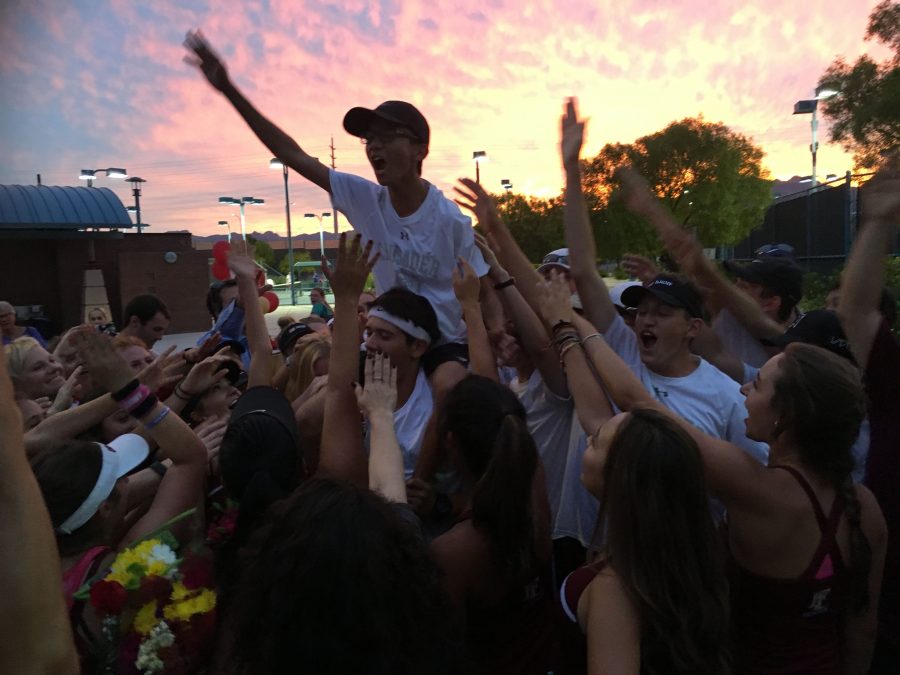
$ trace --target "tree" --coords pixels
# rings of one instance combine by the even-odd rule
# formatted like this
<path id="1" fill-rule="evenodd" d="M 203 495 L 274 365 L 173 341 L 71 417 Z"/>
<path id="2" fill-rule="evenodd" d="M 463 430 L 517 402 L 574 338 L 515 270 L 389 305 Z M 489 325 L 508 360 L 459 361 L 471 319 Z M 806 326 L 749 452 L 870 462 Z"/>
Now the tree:
<path id="1" fill-rule="evenodd" d="M 549 252 L 565 246 L 565 235 L 562 217 L 562 203 L 560 198 L 545 200 L 509 192 L 501 196 L 494 196 L 498 204 L 498 209 L 520 248 L 531 261 L 538 262 Z"/>
<path id="2" fill-rule="evenodd" d="M 701 117 L 674 122 L 661 131 L 638 139 L 632 144 L 607 144 L 597 156 L 583 162 L 583 183 L 601 258 L 617 258 L 628 252 L 652 255 L 660 252 L 662 248 L 651 226 L 629 213 L 619 199 L 613 174 L 618 167 L 628 163 L 645 176 L 654 191 L 668 206 L 683 225 L 695 232 L 701 242 L 708 246 L 736 243 L 760 223 L 771 200 L 770 184 L 760 164 L 764 153 L 748 139 L 722 124 L 705 122 Z"/>
<path id="3" fill-rule="evenodd" d="M 311 259 L 309 252 L 304 249 L 294 249 L 294 262 L 310 261 Z M 277 268 L 280 273 L 287 276 L 289 264 L 287 253 L 285 250 L 284 254 L 278 263 Z"/>
<path id="4" fill-rule="evenodd" d="M 831 122 L 831 140 L 840 143 L 846 149 L 854 153 L 854 161 L 858 169 L 873 169 L 879 165 L 881 158 L 900 147 L 900 5 L 889 0 L 883 0 L 870 14 L 865 39 L 878 41 L 893 50 L 893 56 L 885 62 L 877 63 L 867 55 L 861 55 L 851 67 L 842 56 L 834 61 L 819 80 L 819 88 L 836 90 L 841 93 L 823 101 L 823 116 Z"/>
<path id="5" fill-rule="evenodd" d="M 248 235 L 247 240 L 248 244 L 253 247 L 253 258 L 259 263 L 272 268 L 275 258 L 274 251 L 268 243 Z"/>

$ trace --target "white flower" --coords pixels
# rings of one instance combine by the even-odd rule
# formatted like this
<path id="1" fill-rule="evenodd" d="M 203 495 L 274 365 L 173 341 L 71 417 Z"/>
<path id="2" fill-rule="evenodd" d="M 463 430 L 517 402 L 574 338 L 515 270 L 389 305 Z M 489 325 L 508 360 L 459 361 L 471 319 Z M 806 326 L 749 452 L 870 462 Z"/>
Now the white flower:
<path id="1" fill-rule="evenodd" d="M 171 646 L 174 642 L 175 638 L 166 622 L 160 621 L 151 631 L 147 638 L 140 644 L 135 665 L 142 673 L 156 674 L 163 671 L 165 665 L 156 652 L 161 648 Z"/>
<path id="2" fill-rule="evenodd" d="M 177 560 L 175 553 L 170 547 L 161 543 L 153 546 L 147 557 L 147 562 L 148 566 L 155 561 L 163 562 L 166 566 L 171 566 L 175 564 Z"/>

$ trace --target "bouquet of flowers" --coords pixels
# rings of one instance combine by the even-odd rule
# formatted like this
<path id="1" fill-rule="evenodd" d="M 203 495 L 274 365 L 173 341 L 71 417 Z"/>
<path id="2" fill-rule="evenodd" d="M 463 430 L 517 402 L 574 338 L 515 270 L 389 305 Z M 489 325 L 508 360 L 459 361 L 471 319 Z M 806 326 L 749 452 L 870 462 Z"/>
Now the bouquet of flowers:
<path id="1" fill-rule="evenodd" d="M 214 640 L 216 595 L 213 585 L 213 566 L 209 557 L 196 551 L 189 551 L 182 558 L 177 555 L 178 542 L 165 530 L 141 541 L 119 553 L 106 573 L 87 582 L 74 597 L 87 600 L 101 620 L 103 673 L 191 673 L 207 662 Z"/>

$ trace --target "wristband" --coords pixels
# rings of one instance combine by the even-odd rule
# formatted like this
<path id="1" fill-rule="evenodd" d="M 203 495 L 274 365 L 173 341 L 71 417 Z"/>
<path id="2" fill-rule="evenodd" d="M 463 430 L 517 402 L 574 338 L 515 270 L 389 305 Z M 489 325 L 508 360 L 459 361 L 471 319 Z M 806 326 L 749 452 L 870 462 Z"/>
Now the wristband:
<path id="1" fill-rule="evenodd" d="M 171 410 L 166 406 L 164 406 L 160 413 L 152 420 L 149 422 L 143 423 L 144 427 L 148 430 L 156 426 L 164 420 Z"/>
<path id="2" fill-rule="evenodd" d="M 188 394 L 181 386 L 180 382 L 173 391 L 174 395 L 178 398 L 186 402 L 190 401 L 196 394 Z"/>
<path id="3" fill-rule="evenodd" d="M 141 385 L 140 381 L 136 378 L 132 380 L 119 390 L 110 394 L 113 400 L 118 403 L 124 399 Z"/>
<path id="4" fill-rule="evenodd" d="M 152 393 L 145 385 L 141 384 L 123 399 L 118 404 L 121 409 L 129 413 L 142 404 Z"/>
<path id="5" fill-rule="evenodd" d="M 151 393 L 150 395 L 129 412 L 134 417 L 139 419 L 141 417 L 149 413 L 157 405 L 158 401 L 156 395 Z"/>
<path id="6" fill-rule="evenodd" d="M 515 285 L 515 277 L 509 277 L 508 279 L 502 282 L 497 283 L 493 285 L 494 290 L 501 290 L 509 287 Z"/>
<path id="7" fill-rule="evenodd" d="M 565 372 L 565 367 L 564 358 L 567 352 L 573 348 L 580 345 L 577 339 L 565 343 L 560 349 L 559 352 L 560 367 L 563 372 Z"/>
<path id="8" fill-rule="evenodd" d="M 562 319 L 561 319 L 555 323 L 552 328 L 552 332 L 554 335 L 563 328 L 567 327 L 571 327 L 573 326 L 572 322 Z"/>
<path id="9" fill-rule="evenodd" d="M 161 478 L 165 476 L 167 468 L 161 461 L 156 461 L 150 464 L 149 468 L 159 475 Z"/>

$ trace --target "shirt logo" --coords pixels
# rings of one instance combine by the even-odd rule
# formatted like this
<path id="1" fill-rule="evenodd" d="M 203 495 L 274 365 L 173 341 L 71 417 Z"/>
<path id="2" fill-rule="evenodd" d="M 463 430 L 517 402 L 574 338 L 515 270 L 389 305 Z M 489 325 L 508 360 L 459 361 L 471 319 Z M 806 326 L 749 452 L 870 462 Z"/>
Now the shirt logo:
<path id="1" fill-rule="evenodd" d="M 804 614 L 804 617 L 808 617 L 822 614 L 828 611 L 827 601 L 830 594 L 831 588 L 816 592 L 813 596 L 809 606 Z"/>
<path id="2" fill-rule="evenodd" d="M 400 232 L 400 236 L 401 240 L 410 240 L 410 237 L 408 232 L 404 230 Z"/>

